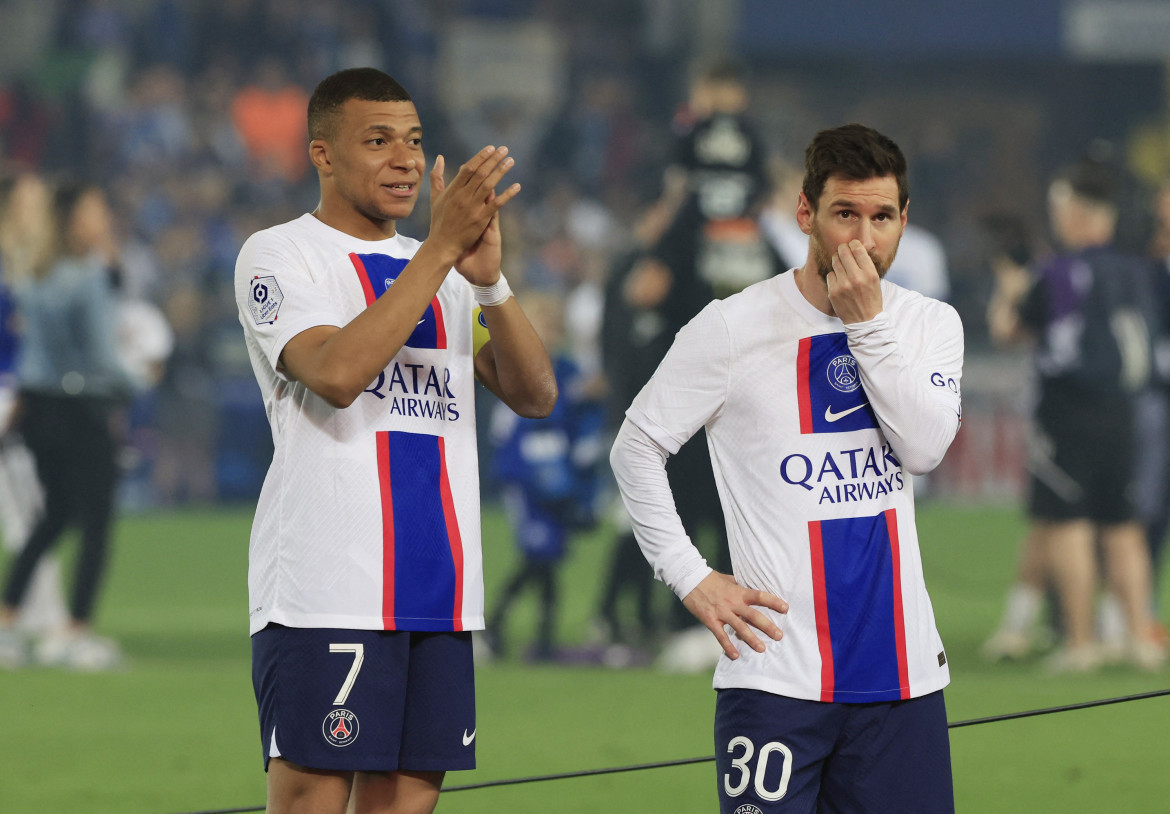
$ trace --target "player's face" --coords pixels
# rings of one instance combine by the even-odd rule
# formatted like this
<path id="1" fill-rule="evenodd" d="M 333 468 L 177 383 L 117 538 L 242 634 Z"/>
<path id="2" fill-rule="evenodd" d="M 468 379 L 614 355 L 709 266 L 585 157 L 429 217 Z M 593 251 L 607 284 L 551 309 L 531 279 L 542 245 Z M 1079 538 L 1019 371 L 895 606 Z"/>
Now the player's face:
<path id="1" fill-rule="evenodd" d="M 377 222 L 402 219 L 410 215 L 418 199 L 419 189 L 425 168 L 421 125 L 415 106 L 410 102 L 381 102 L 351 99 L 342 106 L 335 137 L 329 143 L 330 178 L 333 192 L 343 203 L 366 219 Z"/>
<path id="2" fill-rule="evenodd" d="M 823 279 L 832 269 L 831 258 L 835 255 L 839 246 L 856 239 L 861 241 L 880 276 L 884 277 L 894 259 L 907 219 L 907 211 L 898 209 L 899 197 L 897 182 L 893 176 L 884 176 L 858 181 L 832 175 L 826 182 L 818 207 L 814 212 L 802 194 L 798 208 L 798 221 L 810 237 L 810 249 L 819 274 Z"/>

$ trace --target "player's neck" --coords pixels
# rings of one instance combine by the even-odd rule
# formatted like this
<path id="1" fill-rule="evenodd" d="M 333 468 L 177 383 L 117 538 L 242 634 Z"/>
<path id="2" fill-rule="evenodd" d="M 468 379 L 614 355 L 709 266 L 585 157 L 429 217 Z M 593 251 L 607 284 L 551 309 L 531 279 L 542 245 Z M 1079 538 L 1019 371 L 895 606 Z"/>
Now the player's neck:
<path id="1" fill-rule="evenodd" d="M 815 261 L 810 257 L 803 267 L 797 268 L 795 272 L 795 279 L 798 289 L 807 301 L 824 314 L 831 316 L 836 316 L 834 309 L 828 295 L 826 282 L 816 270 Z"/>
<path id="2" fill-rule="evenodd" d="M 321 222 L 339 231 L 362 240 L 376 241 L 394 237 L 396 233 L 396 220 L 377 220 L 369 218 L 353 208 L 332 204 L 323 198 L 312 214 Z"/>

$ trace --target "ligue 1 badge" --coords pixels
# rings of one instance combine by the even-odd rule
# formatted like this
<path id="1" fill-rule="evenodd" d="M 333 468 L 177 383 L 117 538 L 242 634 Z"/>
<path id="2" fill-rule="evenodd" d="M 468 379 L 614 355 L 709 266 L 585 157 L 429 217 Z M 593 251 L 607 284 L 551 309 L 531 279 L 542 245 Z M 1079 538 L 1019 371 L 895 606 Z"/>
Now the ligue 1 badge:
<path id="1" fill-rule="evenodd" d="M 849 354 L 835 357 L 828 365 L 827 374 L 830 384 L 837 390 L 844 393 L 852 392 L 860 388 L 860 378 L 856 359 Z"/>
<path id="2" fill-rule="evenodd" d="M 248 300 L 249 306 L 255 322 L 259 324 L 273 324 L 277 319 L 280 306 L 283 301 L 283 295 L 274 275 L 262 277 L 256 276 L 251 282 Z"/>
<path id="3" fill-rule="evenodd" d="M 336 747 L 344 747 L 350 745 L 357 739 L 359 732 L 359 722 L 357 716 L 347 709 L 342 708 L 331 711 L 323 721 L 322 730 L 325 739 L 332 745 Z"/>

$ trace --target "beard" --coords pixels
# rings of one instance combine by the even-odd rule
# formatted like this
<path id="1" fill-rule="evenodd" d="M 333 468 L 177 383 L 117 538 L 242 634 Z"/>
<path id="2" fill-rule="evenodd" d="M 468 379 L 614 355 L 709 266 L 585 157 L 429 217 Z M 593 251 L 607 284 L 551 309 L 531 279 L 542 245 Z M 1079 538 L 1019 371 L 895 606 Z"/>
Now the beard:
<path id="1" fill-rule="evenodd" d="M 822 279 L 826 278 L 828 273 L 833 270 L 832 265 L 832 256 L 827 247 L 819 228 L 814 219 L 810 236 L 810 246 L 818 274 Z M 896 255 L 901 235 L 898 239 L 886 257 L 882 257 L 872 251 L 867 252 L 877 271 L 879 278 L 884 278 Z"/>

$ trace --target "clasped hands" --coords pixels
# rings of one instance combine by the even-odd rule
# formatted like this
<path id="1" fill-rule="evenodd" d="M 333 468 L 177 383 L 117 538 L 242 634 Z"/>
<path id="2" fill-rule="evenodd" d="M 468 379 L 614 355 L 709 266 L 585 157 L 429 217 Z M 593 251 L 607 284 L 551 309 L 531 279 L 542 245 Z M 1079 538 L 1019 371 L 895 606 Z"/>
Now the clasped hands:
<path id="1" fill-rule="evenodd" d="M 442 155 L 437 156 L 430 174 L 431 206 L 431 227 L 429 239 L 450 250 L 456 270 L 474 285 L 490 285 L 498 281 L 502 257 L 502 244 L 498 211 L 521 190 L 520 184 L 514 183 L 497 195 L 496 187 L 516 162 L 508 155 L 508 148 L 487 146 L 460 167 L 452 183 L 448 184 L 444 180 L 445 160 Z"/>

